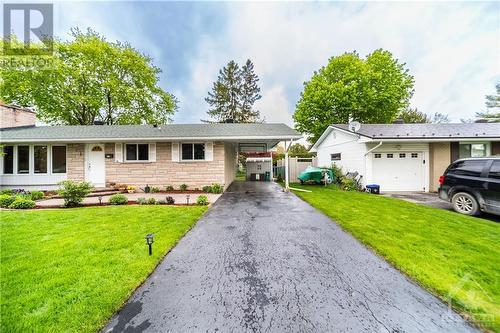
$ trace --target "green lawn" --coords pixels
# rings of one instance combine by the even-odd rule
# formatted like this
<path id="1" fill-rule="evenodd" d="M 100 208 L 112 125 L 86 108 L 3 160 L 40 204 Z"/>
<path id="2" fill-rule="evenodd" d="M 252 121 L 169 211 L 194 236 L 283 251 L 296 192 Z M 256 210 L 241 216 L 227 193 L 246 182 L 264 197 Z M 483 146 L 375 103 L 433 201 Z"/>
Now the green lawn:
<path id="1" fill-rule="evenodd" d="M 317 186 L 302 186 L 294 183 L 293 187 L 312 190 L 312 193 L 294 192 L 299 196 L 330 217 L 361 241 L 366 244 L 420 284 L 447 300 L 451 297 L 454 307 L 472 316 L 474 320 L 482 326 L 500 332 L 500 224 L 482 219 L 460 215 L 456 213 L 415 204 L 399 200 L 365 193 L 340 191 L 336 189 Z"/>
<path id="2" fill-rule="evenodd" d="M 207 207 L 129 206 L 27 211 L 0 211 L 1 306 L 0 327 L 5 332 L 96 332 L 144 280 L 165 254 L 190 228 L 205 211 Z M 153 256 L 148 256 L 144 238 L 147 233 L 154 233 Z"/>

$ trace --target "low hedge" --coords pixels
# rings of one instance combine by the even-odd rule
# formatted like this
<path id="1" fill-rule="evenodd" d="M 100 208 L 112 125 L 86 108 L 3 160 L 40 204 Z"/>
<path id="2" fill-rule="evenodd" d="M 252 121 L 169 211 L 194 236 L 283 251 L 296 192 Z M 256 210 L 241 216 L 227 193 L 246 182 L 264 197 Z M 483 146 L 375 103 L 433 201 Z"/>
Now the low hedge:
<path id="1" fill-rule="evenodd" d="M 35 207 L 36 205 L 35 201 L 19 196 L 15 198 L 15 199 L 8 207 L 8 208 L 13 209 L 31 209 Z"/>
<path id="2" fill-rule="evenodd" d="M 109 199 L 109 203 L 112 205 L 124 205 L 128 203 L 128 199 L 125 195 L 121 194 L 113 194 Z"/>
<path id="3" fill-rule="evenodd" d="M 15 201 L 16 197 L 12 195 L 8 194 L 0 194 L 0 207 L 5 208 L 7 208 Z"/>

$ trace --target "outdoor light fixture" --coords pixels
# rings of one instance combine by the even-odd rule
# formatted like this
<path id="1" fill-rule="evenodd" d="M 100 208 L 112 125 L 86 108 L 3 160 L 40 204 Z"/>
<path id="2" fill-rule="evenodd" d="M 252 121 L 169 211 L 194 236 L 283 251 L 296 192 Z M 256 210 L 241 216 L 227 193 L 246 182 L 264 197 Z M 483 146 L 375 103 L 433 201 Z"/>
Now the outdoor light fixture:
<path id="1" fill-rule="evenodd" d="M 100 196 L 98 197 L 99 203 L 100 206 L 102 203 L 102 196 Z"/>
<path id="2" fill-rule="evenodd" d="M 186 198 L 187 205 L 189 205 L 189 203 L 190 195 L 188 194 L 187 193 Z"/>
<path id="3" fill-rule="evenodd" d="M 153 238 L 153 234 L 148 234 L 148 236 L 147 234 L 145 238 L 146 240 L 146 244 L 148 245 L 149 249 L 149 254 L 151 257 L 152 253 L 152 245 L 154 241 Z"/>

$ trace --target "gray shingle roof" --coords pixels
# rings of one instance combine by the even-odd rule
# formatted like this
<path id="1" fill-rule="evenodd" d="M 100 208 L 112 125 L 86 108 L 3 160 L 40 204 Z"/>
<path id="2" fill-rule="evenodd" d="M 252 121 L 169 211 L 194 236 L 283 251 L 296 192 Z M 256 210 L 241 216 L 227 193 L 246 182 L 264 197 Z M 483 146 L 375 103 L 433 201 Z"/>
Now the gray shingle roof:
<path id="1" fill-rule="evenodd" d="M 362 124 L 357 133 L 361 135 L 375 139 L 401 139 L 408 138 L 413 139 L 420 138 L 424 139 L 441 138 L 492 138 L 490 137 L 500 138 L 500 123 L 451 123 L 449 124 Z M 344 124 L 334 124 L 332 126 L 346 130 L 349 130 L 348 125 Z"/>
<path id="2" fill-rule="evenodd" d="M 219 123 L 215 124 L 177 124 L 159 125 L 155 127 L 151 125 L 105 125 L 83 126 L 48 126 L 0 129 L 0 142 L 26 141 L 31 140 L 47 141 L 52 140 L 83 141 L 93 139 L 109 140 L 114 139 L 175 139 L 179 140 L 186 139 L 216 139 L 220 140 L 241 139 L 275 139 L 280 140 L 301 138 L 301 134 L 284 124 L 261 123 L 255 124 L 240 124 Z"/>

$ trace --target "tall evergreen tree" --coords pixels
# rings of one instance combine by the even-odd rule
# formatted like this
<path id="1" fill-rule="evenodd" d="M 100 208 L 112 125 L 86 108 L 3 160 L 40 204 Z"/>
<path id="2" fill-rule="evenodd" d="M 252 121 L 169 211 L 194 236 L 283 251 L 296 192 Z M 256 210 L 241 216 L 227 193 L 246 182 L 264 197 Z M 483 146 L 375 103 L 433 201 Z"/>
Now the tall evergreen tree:
<path id="1" fill-rule="evenodd" d="M 259 78 L 254 71 L 254 66 L 250 59 L 248 59 L 242 69 L 241 73 L 242 77 L 241 98 L 240 122 L 249 123 L 255 122 L 259 120 L 260 113 L 258 110 L 254 110 L 253 107 L 254 103 L 262 97 L 260 94 L 260 88 L 258 85 Z"/>
<path id="2" fill-rule="evenodd" d="M 499 123 L 500 121 L 500 84 L 496 84 L 496 94 L 492 95 L 487 95 L 485 104 L 488 109 L 486 112 L 480 112 L 476 113 L 476 117 L 480 119 L 484 119 L 488 122 L 492 122 Z"/>
<path id="3" fill-rule="evenodd" d="M 251 123 L 259 120 L 259 111 L 253 109 L 253 105 L 255 101 L 261 98 L 260 91 L 257 82 L 259 81 L 258 77 L 255 73 L 253 64 L 249 59 L 241 69 L 236 62 L 232 60 L 224 67 L 220 70 L 218 78 L 205 100 L 211 106 L 207 113 L 212 119 L 205 122 L 225 122 L 231 120 L 236 123 Z"/>

